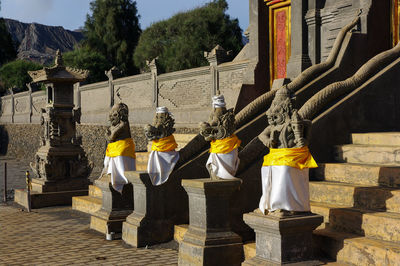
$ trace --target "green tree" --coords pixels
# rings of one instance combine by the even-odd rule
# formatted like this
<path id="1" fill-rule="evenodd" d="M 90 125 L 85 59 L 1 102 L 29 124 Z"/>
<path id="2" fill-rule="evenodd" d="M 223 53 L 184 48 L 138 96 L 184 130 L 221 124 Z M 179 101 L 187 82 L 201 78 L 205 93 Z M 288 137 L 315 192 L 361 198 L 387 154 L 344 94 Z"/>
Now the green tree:
<path id="1" fill-rule="evenodd" d="M 4 89 L 15 87 L 23 90 L 27 90 L 26 84 L 32 81 L 30 77 L 27 72 L 30 71 L 38 70 L 43 68 L 43 66 L 37 63 L 32 62 L 23 60 L 17 60 L 4 64 L 0 69 L 0 78 L 4 85 Z"/>
<path id="2" fill-rule="evenodd" d="M 168 72 L 207 65 L 207 61 L 204 57 L 203 52 L 211 50 L 218 44 L 227 50 L 231 50 L 235 56 L 243 47 L 242 40 L 242 32 L 237 19 L 232 19 L 225 13 L 228 7 L 226 0 L 214 0 L 201 7 L 185 12 L 179 13 L 167 20 L 161 21 L 153 24 L 142 33 L 134 54 L 134 61 L 136 66 L 143 70 L 145 67 L 145 61 L 157 57 L 161 72 Z"/>
<path id="3" fill-rule="evenodd" d="M 63 54 L 64 64 L 71 67 L 82 69 L 86 69 L 90 71 L 87 80 L 88 83 L 92 83 L 107 80 L 105 73 L 105 71 L 111 69 L 112 65 L 101 53 L 89 49 L 84 47 L 85 48 L 77 48 L 74 50 Z"/>
<path id="4" fill-rule="evenodd" d="M 85 24 L 83 32 L 86 38 L 83 43 L 85 47 L 98 52 L 104 56 L 111 64 L 117 66 L 126 75 L 137 73 L 137 69 L 134 67 L 132 56 L 140 35 L 141 31 L 138 19 L 139 15 L 137 14 L 136 1 L 128 0 L 94 0 L 89 4 L 93 15 L 88 15 Z"/>
<path id="5" fill-rule="evenodd" d="M 1 65 L 14 59 L 15 59 L 16 55 L 16 51 L 10 34 L 6 26 L 5 22 L 3 18 L 0 18 L 0 65 Z M 1 9 L 1 0 L 0 2 L 0 11 Z"/>

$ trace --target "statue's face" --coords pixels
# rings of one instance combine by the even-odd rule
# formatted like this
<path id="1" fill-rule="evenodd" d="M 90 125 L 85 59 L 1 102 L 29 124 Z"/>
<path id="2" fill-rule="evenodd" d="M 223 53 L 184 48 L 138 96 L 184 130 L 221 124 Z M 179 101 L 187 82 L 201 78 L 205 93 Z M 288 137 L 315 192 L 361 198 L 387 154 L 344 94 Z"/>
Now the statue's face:
<path id="1" fill-rule="evenodd" d="M 120 117 L 118 112 L 119 110 L 118 106 L 113 106 L 113 107 L 110 112 L 109 117 L 110 122 L 112 126 L 115 126 L 119 124 L 120 122 Z"/>
<path id="2" fill-rule="evenodd" d="M 163 123 L 166 119 L 167 117 L 167 113 L 156 113 L 154 121 L 154 123 L 156 127 L 163 124 Z"/>
<path id="3" fill-rule="evenodd" d="M 267 112 L 268 123 L 271 125 L 275 126 L 276 125 L 280 125 L 284 123 L 285 121 L 284 111 L 282 107 L 278 105 L 273 105 L 275 106 L 271 106 L 271 107 Z"/>

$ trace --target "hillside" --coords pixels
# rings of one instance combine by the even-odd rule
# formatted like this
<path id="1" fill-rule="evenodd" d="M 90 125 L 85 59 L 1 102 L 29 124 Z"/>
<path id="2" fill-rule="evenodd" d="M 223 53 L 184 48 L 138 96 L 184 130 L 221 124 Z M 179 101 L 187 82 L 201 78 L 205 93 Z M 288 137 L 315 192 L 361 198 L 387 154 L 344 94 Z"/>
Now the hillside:
<path id="1" fill-rule="evenodd" d="M 12 37 L 15 44 L 17 44 L 17 48 L 18 58 L 30 60 L 44 64 L 52 64 L 57 48 L 62 52 L 73 50 L 74 46 L 83 38 L 83 34 L 80 32 L 76 32 L 67 30 L 60 26 L 50 26 L 34 23 L 24 23 L 10 19 L 5 19 L 6 25 Z"/>

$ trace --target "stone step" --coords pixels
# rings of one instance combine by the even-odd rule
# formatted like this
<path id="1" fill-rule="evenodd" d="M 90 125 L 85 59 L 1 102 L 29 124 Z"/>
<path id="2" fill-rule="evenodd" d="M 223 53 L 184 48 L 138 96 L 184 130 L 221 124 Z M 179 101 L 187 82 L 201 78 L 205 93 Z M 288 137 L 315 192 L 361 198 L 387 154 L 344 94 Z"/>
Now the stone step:
<path id="1" fill-rule="evenodd" d="M 310 201 L 333 204 L 346 207 L 350 206 L 362 209 L 373 210 L 386 211 L 400 213 L 400 189 L 387 188 L 374 186 L 361 186 L 353 184 L 323 181 L 312 181 L 310 184 Z"/>
<path id="2" fill-rule="evenodd" d="M 322 253 L 329 256 L 333 259 L 336 259 L 339 265 L 347 264 L 356 265 L 399 265 L 400 259 L 400 244 L 398 243 L 388 241 L 372 239 L 367 237 L 364 237 L 353 234 L 337 232 L 327 229 L 323 229 L 319 230 L 315 230 L 313 236 L 314 246 Z"/>
<path id="3" fill-rule="evenodd" d="M 348 208 L 336 205 L 312 202 L 312 212 L 317 213 L 324 216 L 324 221 L 326 225 L 326 228 L 330 228 L 338 231 L 352 233 L 375 239 L 398 242 L 400 242 L 400 213 L 380 212 L 375 212 L 353 208 Z"/>
<path id="4" fill-rule="evenodd" d="M 377 145 L 387 145 L 400 146 L 400 132 L 378 132 L 374 133 L 354 133 L 351 135 L 353 144 Z"/>
<path id="5" fill-rule="evenodd" d="M 136 163 L 136 171 L 147 171 L 147 162 L 145 163 Z"/>
<path id="6" fill-rule="evenodd" d="M 363 185 L 374 186 L 396 187 L 400 187 L 400 167 L 391 167 L 385 166 L 364 164 L 342 163 L 318 163 L 318 168 L 313 169 L 312 174 L 315 179 L 320 180 L 339 182 L 349 183 Z"/>
<path id="7" fill-rule="evenodd" d="M 89 196 L 92 197 L 100 198 L 101 200 L 102 196 L 102 193 L 100 188 L 94 185 L 89 185 Z"/>
<path id="8" fill-rule="evenodd" d="M 72 209 L 75 210 L 92 215 L 92 214 L 101 209 L 102 203 L 102 199 L 97 197 L 85 196 L 82 196 L 78 197 L 73 197 L 72 200 Z"/>
<path id="9" fill-rule="evenodd" d="M 136 152 L 136 164 L 141 163 L 146 163 L 147 165 L 149 154 L 151 153 L 147 152 Z"/>
<path id="10" fill-rule="evenodd" d="M 386 166 L 400 166 L 400 146 L 384 145 L 375 145 L 351 144 L 346 145 L 335 146 L 335 159 L 340 162 L 354 163 L 367 164 L 376 164 Z"/>

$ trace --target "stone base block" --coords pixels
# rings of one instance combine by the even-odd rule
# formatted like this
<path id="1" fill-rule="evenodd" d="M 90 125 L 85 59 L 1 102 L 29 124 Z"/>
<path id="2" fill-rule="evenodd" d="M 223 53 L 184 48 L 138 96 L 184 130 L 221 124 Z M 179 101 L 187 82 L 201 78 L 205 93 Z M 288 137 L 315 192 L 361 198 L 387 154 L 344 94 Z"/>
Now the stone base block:
<path id="1" fill-rule="evenodd" d="M 315 214 L 283 217 L 277 217 L 270 215 L 265 215 L 253 212 L 253 213 L 244 214 L 244 220 L 256 233 L 256 257 L 244 262 L 244 265 L 267 265 L 295 263 L 300 262 L 306 265 L 319 265 L 313 263 L 312 234 L 313 230 L 319 226 L 323 221 L 323 217 Z"/>
<path id="2" fill-rule="evenodd" d="M 72 205 L 72 197 L 79 196 L 83 196 L 88 195 L 88 189 L 85 190 L 68 191 L 54 192 L 47 192 L 43 193 L 32 191 L 30 195 L 31 207 L 32 209 L 37 208 L 56 206 L 67 205 Z M 15 191 L 14 200 L 16 203 L 28 209 L 28 193 L 26 189 L 16 189 Z"/>
<path id="3" fill-rule="evenodd" d="M 173 227 L 173 222 L 167 219 L 163 220 L 146 219 L 145 217 L 139 215 L 134 212 L 126 218 L 126 222 L 123 223 L 122 236 L 123 239 L 126 243 L 135 247 L 142 247 L 155 244 L 166 242 L 172 239 L 173 235 L 171 230 L 165 230 L 165 229 Z"/>
<path id="4" fill-rule="evenodd" d="M 242 261 L 242 257 L 243 251 L 242 243 L 237 243 L 222 245 L 216 245 L 202 246 L 190 243 L 182 242 L 179 248 L 179 258 L 178 265 L 240 265 L 240 261 Z"/>
<path id="5" fill-rule="evenodd" d="M 114 233 L 114 239 L 118 236 L 121 238 L 122 230 L 122 225 L 126 218 L 133 210 L 114 211 L 108 212 L 102 209 L 91 215 L 90 228 L 104 234 L 110 233 Z"/>
<path id="6" fill-rule="evenodd" d="M 44 180 L 33 178 L 32 181 L 32 191 L 39 192 L 39 193 L 52 192 L 71 191 L 80 190 L 84 190 L 82 189 L 88 190 L 88 187 L 90 183 L 90 180 L 86 178 L 67 179 L 63 180 L 53 180 L 55 181 Z"/>

